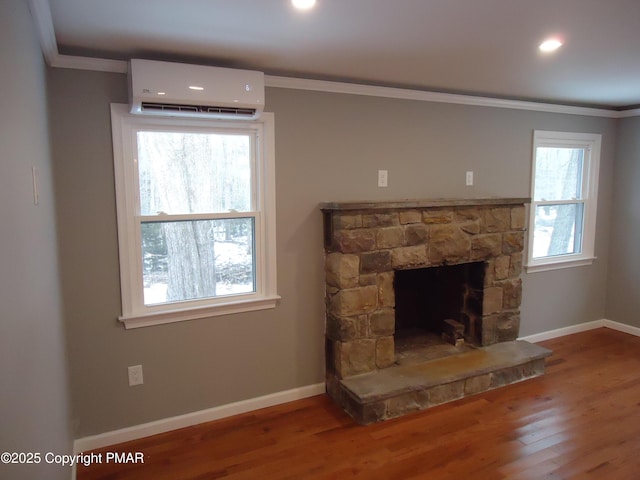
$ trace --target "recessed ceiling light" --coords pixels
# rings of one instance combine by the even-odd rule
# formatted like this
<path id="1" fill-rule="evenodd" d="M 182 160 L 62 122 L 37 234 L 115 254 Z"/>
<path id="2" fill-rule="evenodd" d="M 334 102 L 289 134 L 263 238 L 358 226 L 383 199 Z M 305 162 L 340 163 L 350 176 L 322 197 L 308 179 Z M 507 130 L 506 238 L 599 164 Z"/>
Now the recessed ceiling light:
<path id="1" fill-rule="evenodd" d="M 192 90 L 200 91 L 204 90 L 204 88 L 200 86 L 189 86 L 188 88 Z"/>
<path id="2" fill-rule="evenodd" d="M 304 10 L 312 8 L 315 4 L 317 0 L 292 0 L 292 4 L 295 8 L 299 9 Z"/>
<path id="3" fill-rule="evenodd" d="M 546 40 L 539 45 L 539 49 L 544 52 L 551 52 L 556 50 L 560 47 L 562 46 L 562 42 L 556 38 L 552 38 Z"/>

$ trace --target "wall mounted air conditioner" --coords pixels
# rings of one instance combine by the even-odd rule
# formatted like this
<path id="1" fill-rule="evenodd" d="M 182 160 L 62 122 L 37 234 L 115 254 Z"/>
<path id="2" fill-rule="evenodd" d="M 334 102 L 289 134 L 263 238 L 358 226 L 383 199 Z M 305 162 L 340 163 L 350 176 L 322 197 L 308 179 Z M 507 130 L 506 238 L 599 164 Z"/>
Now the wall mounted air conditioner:
<path id="1" fill-rule="evenodd" d="M 264 76 L 262 72 L 136 59 L 131 59 L 129 66 L 129 96 L 131 112 L 135 114 L 197 117 L 254 119 L 258 118 L 264 108 Z"/>

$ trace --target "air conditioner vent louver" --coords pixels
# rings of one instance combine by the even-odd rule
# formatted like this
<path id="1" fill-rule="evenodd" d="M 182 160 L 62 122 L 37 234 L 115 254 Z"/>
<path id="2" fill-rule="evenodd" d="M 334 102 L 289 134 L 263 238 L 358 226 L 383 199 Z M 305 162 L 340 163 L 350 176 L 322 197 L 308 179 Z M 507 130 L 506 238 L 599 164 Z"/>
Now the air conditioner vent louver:
<path id="1" fill-rule="evenodd" d="M 141 106 L 143 111 L 149 110 L 153 111 L 174 112 L 186 112 L 201 113 L 220 114 L 231 115 L 241 117 L 253 117 L 256 113 L 256 109 L 246 108 L 238 108 L 222 106 L 185 105 L 169 104 L 142 102 Z"/>

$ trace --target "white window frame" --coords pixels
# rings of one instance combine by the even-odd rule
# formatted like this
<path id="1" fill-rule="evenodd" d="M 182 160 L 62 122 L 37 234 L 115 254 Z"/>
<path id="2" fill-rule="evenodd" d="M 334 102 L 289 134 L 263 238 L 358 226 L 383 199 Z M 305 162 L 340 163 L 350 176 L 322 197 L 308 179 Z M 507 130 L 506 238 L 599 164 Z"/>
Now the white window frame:
<path id="1" fill-rule="evenodd" d="M 596 223 L 598 182 L 601 145 L 601 134 L 594 134 L 548 131 L 541 131 L 535 130 L 533 138 L 532 169 L 531 182 L 531 204 L 529 210 L 529 220 L 526 269 L 528 273 L 580 266 L 591 265 L 596 258 L 594 254 Z M 582 184 L 582 197 L 577 201 L 568 201 L 568 203 L 582 203 L 584 207 L 584 213 L 582 233 L 582 252 L 533 258 L 533 247 L 536 207 L 547 202 L 535 201 L 536 155 L 537 147 L 578 148 L 584 149 Z M 550 201 L 554 204 L 563 203 L 558 201 Z"/>
<path id="2" fill-rule="evenodd" d="M 127 329 L 216 316 L 274 308 L 280 298 L 277 293 L 275 211 L 275 150 L 274 117 L 272 113 L 264 112 L 256 121 L 144 116 L 130 114 L 128 105 L 112 104 L 111 109 L 120 269 L 122 314 L 119 319 Z M 255 219 L 255 292 L 156 305 L 144 305 L 142 277 L 142 256 L 140 238 L 140 211 L 138 185 L 136 134 L 139 129 L 169 130 L 173 127 L 180 129 L 188 128 L 201 129 L 228 129 L 234 132 L 243 131 L 256 137 L 255 159 L 255 211 L 245 215 Z M 231 214 L 235 219 L 239 214 Z"/>

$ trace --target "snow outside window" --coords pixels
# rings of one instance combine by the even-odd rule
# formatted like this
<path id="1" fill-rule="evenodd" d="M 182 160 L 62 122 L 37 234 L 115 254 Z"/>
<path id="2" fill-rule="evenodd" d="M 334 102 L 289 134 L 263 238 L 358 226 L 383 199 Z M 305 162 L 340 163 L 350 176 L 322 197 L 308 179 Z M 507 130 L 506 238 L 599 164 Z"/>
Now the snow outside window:
<path id="1" fill-rule="evenodd" d="M 594 245 L 599 161 L 601 136 L 594 134 L 534 131 L 532 197 L 530 216 L 527 271 L 530 272 L 590 264 L 594 258 Z"/>
<path id="2" fill-rule="evenodd" d="M 259 121 L 227 121 L 129 115 L 127 106 L 112 105 L 112 114 L 123 313 L 121 319 L 128 328 L 274 307 L 278 298 L 275 287 L 275 243 L 273 133 L 273 114 L 264 113 Z"/>

